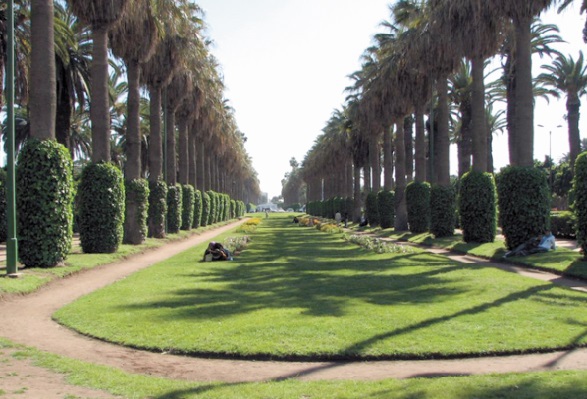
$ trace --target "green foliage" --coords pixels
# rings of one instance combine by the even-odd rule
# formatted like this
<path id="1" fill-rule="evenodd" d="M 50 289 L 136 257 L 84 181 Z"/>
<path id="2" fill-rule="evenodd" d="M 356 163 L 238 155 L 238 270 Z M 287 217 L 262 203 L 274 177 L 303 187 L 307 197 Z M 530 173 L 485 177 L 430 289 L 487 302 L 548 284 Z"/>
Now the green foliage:
<path id="1" fill-rule="evenodd" d="M 73 197 L 72 171 L 73 165 L 70 155 L 65 147 L 52 140 L 39 141 L 35 139 L 30 139 L 19 153 L 16 172 L 17 224 L 19 242 L 18 249 L 19 260 L 26 266 L 51 267 L 65 260 L 71 248 L 73 217 L 72 209 Z M 7 222 L 4 216 L 3 223 Z"/>
<path id="2" fill-rule="evenodd" d="M 82 172 L 80 184 L 78 189 L 80 236 L 82 250 L 86 253 L 111 253 L 116 252 L 123 239 L 123 222 L 125 211 L 125 193 L 123 176 L 120 170 L 110 163 L 93 163 L 86 166 Z"/>
<path id="3" fill-rule="evenodd" d="M 182 222 L 182 188 L 180 184 L 176 184 L 168 187 L 167 199 L 168 209 L 168 214 L 167 229 L 170 234 L 174 234 L 179 233 Z"/>
<path id="4" fill-rule="evenodd" d="M 217 193 L 211 190 L 208 190 L 207 193 L 209 197 L 209 212 L 208 216 L 207 225 L 210 225 L 216 223 L 217 219 L 218 201 Z"/>
<path id="5" fill-rule="evenodd" d="M 245 206 L 247 207 L 247 212 L 256 212 L 256 208 L 257 209 L 256 205 L 252 204 L 253 203 L 249 203 Z"/>
<path id="6" fill-rule="evenodd" d="M 452 236 L 454 232 L 456 217 L 456 192 L 453 186 L 448 186 L 434 185 L 431 187 L 430 200 L 430 208 L 431 216 L 430 231 L 437 237 L 443 237 Z"/>
<path id="7" fill-rule="evenodd" d="M 366 198 L 366 202 L 365 206 L 366 208 L 366 215 L 368 222 L 371 227 L 380 225 L 380 219 L 378 207 L 377 194 L 376 192 L 369 192 Z"/>
<path id="8" fill-rule="evenodd" d="M 223 220 L 226 221 L 232 219 L 231 204 L 231 200 L 229 195 L 227 194 L 223 194 L 224 198 L 224 211 Z"/>
<path id="9" fill-rule="evenodd" d="M 497 217 L 496 212 L 496 191 L 495 184 L 492 174 L 471 171 L 464 174 L 462 178 L 458 200 L 459 211 L 463 233 L 463 238 L 465 242 L 476 242 L 480 243 L 493 242 L 495 238 L 497 229 L 496 222 Z"/>
<path id="10" fill-rule="evenodd" d="M 502 169 L 497 178 L 497 184 L 500 221 L 503 234 L 506 239 L 506 246 L 511 249 L 525 242 L 529 239 L 540 235 L 549 227 L 550 205 L 550 193 L 546 175 L 542 170 L 532 167 L 516 167 L 510 166 Z"/>
<path id="11" fill-rule="evenodd" d="M 423 182 L 411 181 L 406 188 L 406 199 L 408 222 L 409 228 L 412 233 L 418 234 L 428 231 L 430 224 L 430 206 L 431 188 L 429 182 Z"/>
<path id="12" fill-rule="evenodd" d="M 560 211 L 556 212 L 552 212 L 550 216 L 550 224 L 552 233 L 558 238 L 569 238 L 573 239 L 576 238 L 576 223 L 574 215 L 571 211 Z"/>
<path id="13" fill-rule="evenodd" d="M 203 202 L 202 193 L 200 190 L 196 189 L 194 192 L 194 213 L 192 227 L 197 229 L 201 226 L 203 206 L 202 200 Z"/>
<path id="14" fill-rule="evenodd" d="M 7 175 L 5 169 L 1 168 L 0 171 L 0 242 L 5 242 L 7 239 L 7 191 L 6 193 Z"/>
<path id="15" fill-rule="evenodd" d="M 202 207 L 201 226 L 204 227 L 209 225 L 210 216 L 211 208 L 211 199 L 209 193 L 210 192 L 202 192 Z"/>
<path id="16" fill-rule="evenodd" d="M 393 227 L 394 223 L 395 213 L 395 199 L 394 192 L 386 190 L 382 190 L 377 195 L 377 204 L 379 213 L 381 228 L 385 229 L 388 228 Z"/>
<path id="17" fill-rule="evenodd" d="M 574 211 L 577 222 L 577 239 L 583 253 L 584 258 L 587 259 L 587 152 L 582 152 L 577 158 L 575 162 L 575 172 L 573 184 L 573 188 L 575 193 Z"/>
<path id="18" fill-rule="evenodd" d="M 195 191 L 193 186 L 188 184 L 182 186 L 183 193 L 182 196 L 182 219 L 181 230 L 190 230 L 193 224 L 194 214 Z"/>
<path id="19" fill-rule="evenodd" d="M 239 217 L 241 217 L 245 215 L 246 208 L 244 202 L 239 200 L 240 201 L 237 201 L 238 210 L 237 215 Z"/>
<path id="20" fill-rule="evenodd" d="M 230 219 L 235 219 L 237 216 L 238 210 L 237 205 L 237 201 L 235 200 L 231 200 L 230 203 Z"/>
<path id="21" fill-rule="evenodd" d="M 127 231 L 125 223 L 125 228 L 123 242 L 131 244 L 140 244 L 145 240 L 147 233 L 148 201 L 149 201 L 149 189 L 147 180 L 143 179 L 125 180 L 126 205 L 125 206 L 125 221 L 135 217 L 136 223 L 130 225 L 134 229 L 131 231 Z M 133 209 L 134 214 L 128 214 Z M 134 230 L 138 225 L 138 231 L 134 231 Z"/>
<path id="22" fill-rule="evenodd" d="M 160 180 L 153 182 L 149 182 L 150 196 L 149 194 L 148 225 L 149 228 L 148 233 L 149 237 L 161 238 L 165 238 L 165 222 L 167 214 L 167 184 Z"/>

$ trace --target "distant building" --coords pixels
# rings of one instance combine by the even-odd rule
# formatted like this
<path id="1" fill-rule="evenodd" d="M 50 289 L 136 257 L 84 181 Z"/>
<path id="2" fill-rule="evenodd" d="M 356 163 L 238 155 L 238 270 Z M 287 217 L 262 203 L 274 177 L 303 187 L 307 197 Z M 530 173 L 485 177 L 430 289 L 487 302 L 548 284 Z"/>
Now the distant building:
<path id="1" fill-rule="evenodd" d="M 263 212 L 265 211 L 276 212 L 280 209 L 279 208 L 277 204 L 269 203 L 265 203 L 267 204 L 261 204 L 257 205 L 257 209 L 256 207 L 257 212 Z"/>

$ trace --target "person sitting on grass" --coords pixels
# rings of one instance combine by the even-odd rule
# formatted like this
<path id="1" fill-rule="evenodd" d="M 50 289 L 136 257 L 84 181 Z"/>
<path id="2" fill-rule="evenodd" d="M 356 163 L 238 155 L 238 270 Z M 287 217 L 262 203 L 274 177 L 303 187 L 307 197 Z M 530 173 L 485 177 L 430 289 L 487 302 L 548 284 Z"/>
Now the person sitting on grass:
<path id="1" fill-rule="evenodd" d="M 217 242 L 211 241 L 209 245 L 204 254 L 203 261 L 219 261 L 232 260 L 232 254 L 228 249 L 224 248 L 222 244 Z"/>
<path id="2" fill-rule="evenodd" d="M 510 251 L 506 252 L 503 258 L 507 258 L 513 256 L 525 256 L 530 254 L 547 252 L 551 250 L 556 250 L 556 245 L 555 238 L 550 230 L 546 230 L 541 237 L 534 237 Z"/>

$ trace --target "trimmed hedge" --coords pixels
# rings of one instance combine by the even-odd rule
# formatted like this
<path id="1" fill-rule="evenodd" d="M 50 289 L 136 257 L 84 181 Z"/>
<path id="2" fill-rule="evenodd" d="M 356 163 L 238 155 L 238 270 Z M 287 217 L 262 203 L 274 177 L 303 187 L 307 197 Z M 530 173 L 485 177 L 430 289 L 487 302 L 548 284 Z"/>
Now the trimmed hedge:
<path id="1" fill-rule="evenodd" d="M 237 204 L 236 200 L 230 200 L 230 219 L 235 219 L 237 216 Z"/>
<path id="2" fill-rule="evenodd" d="M 116 252 L 123 239 L 123 223 L 125 211 L 125 190 L 122 172 L 111 163 L 93 163 L 86 166 L 82 172 L 81 179 L 78 189 L 79 220 L 80 240 L 83 253 L 112 253 Z"/>
<path id="3" fill-rule="evenodd" d="M 192 185 L 187 184 L 182 186 L 182 219 L 181 230 L 190 230 L 193 224 L 194 214 L 195 191 Z"/>
<path id="4" fill-rule="evenodd" d="M 72 176 L 73 164 L 68 150 L 63 146 L 52 140 L 45 140 L 29 139 L 18 155 L 16 174 L 16 192 L 18 251 L 19 261 L 28 267 L 52 267 L 64 261 L 70 251 L 73 233 L 73 180 Z M 6 214 L 2 222 L 6 224 Z"/>
<path id="5" fill-rule="evenodd" d="M 395 210 L 395 199 L 394 192 L 386 190 L 382 190 L 377 195 L 377 201 L 381 228 L 385 229 L 390 228 L 394 226 Z"/>
<path id="6" fill-rule="evenodd" d="M 210 195 L 206 192 L 202 192 L 202 209 L 201 226 L 204 227 L 209 225 L 210 216 L 211 208 L 211 200 Z"/>
<path id="7" fill-rule="evenodd" d="M 155 238 L 165 238 L 166 234 L 165 229 L 165 224 L 167 213 L 167 184 L 161 180 L 155 182 L 149 181 L 149 187 L 150 193 L 149 198 L 148 221 L 148 236 Z"/>
<path id="8" fill-rule="evenodd" d="M 207 225 L 211 225 L 217 222 L 218 202 L 217 193 L 211 190 L 208 190 L 207 193 L 209 197 L 209 211 L 208 216 Z"/>
<path id="9" fill-rule="evenodd" d="M 514 248 L 533 237 L 540 236 L 549 225 L 550 211 L 550 192 L 546 175 L 543 170 L 532 167 L 519 167 L 509 166 L 502 169 L 497 178 L 497 184 L 500 222 L 506 245 L 510 249 Z"/>
<path id="10" fill-rule="evenodd" d="M 430 225 L 430 206 L 431 188 L 429 182 L 423 182 L 411 181 L 406 188 L 406 200 L 408 221 L 408 225 L 411 232 L 417 234 L 429 231 L 428 230 Z"/>
<path id="11" fill-rule="evenodd" d="M 167 199 L 168 209 L 168 213 L 167 230 L 169 234 L 174 234 L 179 233 L 182 222 L 182 188 L 180 184 L 176 184 L 168 187 Z"/>
<path id="12" fill-rule="evenodd" d="M 454 231 L 456 222 L 456 192 L 453 186 L 443 186 L 435 184 L 431 187 L 430 198 L 430 216 L 431 214 L 430 229 L 431 233 L 436 237 L 446 237 L 454 235 Z"/>
<path id="13" fill-rule="evenodd" d="M 556 212 L 552 212 L 550 216 L 550 228 L 553 234 L 558 238 L 565 238 L 576 239 L 576 221 L 574 215 L 571 211 L 558 211 Z"/>
<path id="14" fill-rule="evenodd" d="M 575 200 L 573 208 L 577 223 L 577 238 L 579 246 L 581 247 L 584 259 L 587 259 L 587 152 L 582 152 L 577 158 L 575 162 L 575 167 L 573 185 L 573 189 L 575 196 Z"/>
<path id="15" fill-rule="evenodd" d="M 200 227 L 201 226 L 202 214 L 202 193 L 200 190 L 196 189 L 194 192 L 194 215 L 193 220 L 192 227 L 196 229 Z"/>
<path id="16" fill-rule="evenodd" d="M 497 228 L 496 221 L 497 217 L 496 204 L 496 189 L 494 180 L 492 175 L 488 173 L 469 171 L 462 176 L 458 200 L 458 205 L 463 233 L 463 238 L 465 242 L 475 242 L 479 243 L 494 242 Z"/>
<path id="17" fill-rule="evenodd" d="M 371 227 L 379 226 L 380 222 L 379 210 L 378 209 L 377 193 L 373 192 L 369 192 L 366 198 L 366 202 L 365 204 L 367 221 Z"/>
<path id="18" fill-rule="evenodd" d="M 126 203 L 125 210 L 124 233 L 123 242 L 127 244 L 138 245 L 144 242 L 147 234 L 148 203 L 149 201 L 149 189 L 147 180 L 143 179 L 125 180 Z"/>

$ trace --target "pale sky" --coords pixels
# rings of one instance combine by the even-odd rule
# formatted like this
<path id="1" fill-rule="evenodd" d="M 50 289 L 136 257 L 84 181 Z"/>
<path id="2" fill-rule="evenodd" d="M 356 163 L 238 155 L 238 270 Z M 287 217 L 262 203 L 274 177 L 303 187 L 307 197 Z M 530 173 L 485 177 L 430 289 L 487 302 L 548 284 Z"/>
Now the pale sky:
<path id="1" fill-rule="evenodd" d="M 371 43 L 372 36 L 383 29 L 378 26 L 381 21 L 389 19 L 388 0 L 199 0 L 198 4 L 205 10 L 209 36 L 215 41 L 213 52 L 221 64 L 227 90 L 226 95 L 234 109 L 238 125 L 248 138 L 246 148 L 253 160 L 253 165 L 259 176 L 262 191 L 269 193 L 269 198 L 281 194 L 281 180 L 290 169 L 289 160 L 294 157 L 301 162 L 335 109 L 340 109 L 345 101 L 345 88 L 351 84 L 347 76 L 360 68 L 360 56 Z M 549 130 L 552 130 L 552 156 L 557 161 L 568 149 L 565 115 L 565 100 L 558 101 L 551 98 L 550 105 L 541 100 L 536 101 L 535 124 L 543 124 L 545 128 L 537 127 L 535 132 L 534 158 L 542 160 L 549 151 Z M 581 36 L 585 15 L 578 16 L 578 7 L 559 16 L 552 10 L 543 16 L 543 21 L 558 24 L 563 39 L 573 44 L 556 45 L 558 50 L 577 59 L 579 50 L 587 48 Z M 508 163 L 507 135 L 499 135 L 494 138 L 494 155 L 496 169 Z M 587 116 L 579 122 L 583 139 L 587 130 Z M 534 63 L 536 74 L 544 60 L 535 59 Z M 453 158 L 451 168 L 456 173 L 456 162 Z"/>

